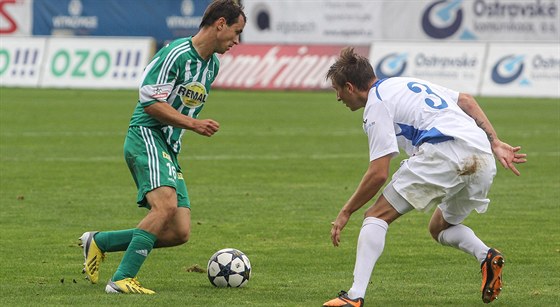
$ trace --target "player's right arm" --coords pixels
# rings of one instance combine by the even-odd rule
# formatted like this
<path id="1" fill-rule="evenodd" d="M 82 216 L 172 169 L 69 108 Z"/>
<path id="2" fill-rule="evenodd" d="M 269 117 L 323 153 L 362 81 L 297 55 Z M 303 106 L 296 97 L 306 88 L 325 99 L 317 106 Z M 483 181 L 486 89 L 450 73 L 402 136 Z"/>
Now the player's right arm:
<path id="1" fill-rule="evenodd" d="M 362 207 L 376 195 L 386 181 L 389 175 L 389 168 L 392 155 L 388 154 L 384 156 L 371 161 L 360 183 L 353 194 L 341 209 L 336 219 L 332 224 L 331 233 L 331 239 L 334 246 L 338 246 L 340 243 L 340 234 L 347 223 L 351 215 L 356 211 Z"/>
<path id="2" fill-rule="evenodd" d="M 514 164 L 526 162 L 526 154 L 518 153 L 521 148 L 520 146 L 514 147 L 500 140 L 497 135 L 496 131 L 483 111 L 476 101 L 473 96 L 460 92 L 457 104 L 465 113 L 475 120 L 476 124 L 486 133 L 494 154 L 498 160 L 506 169 L 509 169 L 519 177 L 520 173 Z"/>
<path id="3" fill-rule="evenodd" d="M 182 114 L 168 104 L 163 102 L 156 102 L 143 108 L 145 112 L 165 125 L 191 130 L 201 135 L 207 136 L 211 136 L 219 130 L 219 123 L 211 119 L 196 119 Z"/>

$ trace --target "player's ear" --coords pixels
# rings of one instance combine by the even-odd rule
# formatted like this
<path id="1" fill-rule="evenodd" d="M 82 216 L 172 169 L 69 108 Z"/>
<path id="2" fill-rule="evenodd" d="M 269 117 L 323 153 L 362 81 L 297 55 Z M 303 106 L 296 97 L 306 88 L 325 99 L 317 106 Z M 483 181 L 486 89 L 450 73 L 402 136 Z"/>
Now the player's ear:
<path id="1" fill-rule="evenodd" d="M 354 85 L 352 83 L 348 82 L 346 82 L 344 86 L 348 92 L 353 92 L 354 90 Z"/>
<path id="2" fill-rule="evenodd" d="M 221 17 L 217 19 L 215 23 L 217 30 L 221 31 L 227 23 L 226 19 L 223 17 Z"/>

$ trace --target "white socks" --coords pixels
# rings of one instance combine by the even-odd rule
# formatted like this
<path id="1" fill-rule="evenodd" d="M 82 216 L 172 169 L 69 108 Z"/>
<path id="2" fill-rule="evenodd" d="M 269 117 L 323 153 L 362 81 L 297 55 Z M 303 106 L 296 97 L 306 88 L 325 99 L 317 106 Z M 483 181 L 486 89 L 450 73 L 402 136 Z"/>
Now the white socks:
<path id="1" fill-rule="evenodd" d="M 457 224 L 459 225 L 452 226 L 442 231 L 438 236 L 438 241 L 443 245 L 451 246 L 463 251 L 477 258 L 480 264 L 485 260 L 489 247 L 482 242 L 469 227 L 461 224 Z"/>
<path id="2" fill-rule="evenodd" d="M 364 297 L 375 264 L 382 253 L 384 248 L 386 234 L 389 225 L 383 220 L 373 217 L 365 218 L 358 238 L 356 259 L 354 271 L 354 282 L 348 293 L 349 298 L 354 299 L 360 297 Z"/>
<path id="3" fill-rule="evenodd" d="M 385 221 L 374 217 L 365 218 L 358 238 L 357 247 L 356 259 L 354 271 L 354 282 L 348 293 L 349 298 L 354 299 L 359 297 L 364 298 L 367 286 L 368 286 L 374 267 L 384 248 L 386 234 L 389 226 Z M 469 227 L 461 224 L 450 227 L 441 232 L 438 237 L 438 241 L 443 245 L 454 247 L 476 257 L 480 263 L 485 260 L 489 247 L 481 241 Z"/>

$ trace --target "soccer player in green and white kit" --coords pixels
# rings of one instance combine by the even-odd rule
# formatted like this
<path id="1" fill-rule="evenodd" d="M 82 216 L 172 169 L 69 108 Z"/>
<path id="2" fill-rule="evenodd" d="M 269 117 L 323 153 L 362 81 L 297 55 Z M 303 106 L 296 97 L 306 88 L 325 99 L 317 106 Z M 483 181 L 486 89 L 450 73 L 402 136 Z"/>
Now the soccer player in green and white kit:
<path id="1" fill-rule="evenodd" d="M 141 266 L 154 247 L 167 247 L 180 245 L 188 241 L 190 233 L 190 203 L 187 190 L 177 158 L 181 148 L 181 137 L 186 130 L 191 130 L 201 135 L 210 137 L 219 130 L 219 124 L 211 119 L 196 119 L 207 99 L 211 84 L 218 74 L 219 62 L 215 53 L 223 54 L 239 42 L 239 37 L 246 23 L 246 17 L 241 6 L 232 0 L 217 0 L 210 4 L 204 14 L 198 33 L 193 36 L 176 40 L 159 50 L 145 69 L 139 91 L 139 100 L 131 119 L 124 146 L 125 159 L 138 189 L 137 202 L 139 206 L 148 208 L 149 212 L 135 228 L 115 231 L 85 232 L 80 238 L 85 260 L 83 271 L 90 282 L 97 283 L 99 278 L 99 266 L 106 252 L 125 251 L 122 261 L 105 288 L 106 293 L 127 293 L 150 294 L 156 293 L 140 285 L 136 277 Z"/>

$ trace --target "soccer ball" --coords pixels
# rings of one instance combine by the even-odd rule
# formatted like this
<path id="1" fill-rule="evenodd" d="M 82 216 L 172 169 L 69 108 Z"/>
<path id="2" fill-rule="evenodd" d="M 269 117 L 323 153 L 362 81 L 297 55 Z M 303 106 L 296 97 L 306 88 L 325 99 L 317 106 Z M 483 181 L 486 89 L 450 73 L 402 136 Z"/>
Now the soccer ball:
<path id="1" fill-rule="evenodd" d="M 251 265 L 249 260 L 244 253 L 236 249 L 231 248 L 227 248 L 218 251 L 211 257 L 208 263 L 207 269 L 209 281 L 216 287 L 242 287 L 246 285 L 251 275 Z"/>

